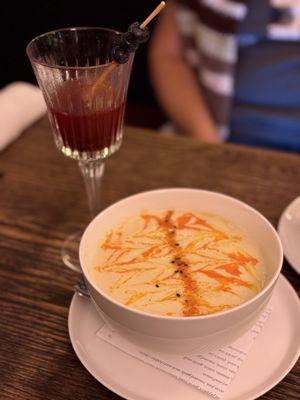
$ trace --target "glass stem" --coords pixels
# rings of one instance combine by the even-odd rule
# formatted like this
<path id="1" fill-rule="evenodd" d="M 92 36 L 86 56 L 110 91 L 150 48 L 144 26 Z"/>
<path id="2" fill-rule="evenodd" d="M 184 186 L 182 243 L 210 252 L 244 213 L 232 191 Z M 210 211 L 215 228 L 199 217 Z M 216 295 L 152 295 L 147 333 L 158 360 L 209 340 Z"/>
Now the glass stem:
<path id="1" fill-rule="evenodd" d="M 98 160 L 94 161 L 79 161 L 79 167 L 82 174 L 87 194 L 88 202 L 90 213 L 92 218 L 98 214 L 101 210 L 101 195 L 102 179 L 104 171 L 104 164 L 103 160 Z"/>

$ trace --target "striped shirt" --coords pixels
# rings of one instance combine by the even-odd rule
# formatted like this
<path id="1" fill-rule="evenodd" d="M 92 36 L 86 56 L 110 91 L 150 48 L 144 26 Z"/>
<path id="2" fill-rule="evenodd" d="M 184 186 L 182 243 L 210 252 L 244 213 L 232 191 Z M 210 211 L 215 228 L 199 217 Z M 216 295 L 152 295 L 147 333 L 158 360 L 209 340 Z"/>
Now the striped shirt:
<path id="1" fill-rule="evenodd" d="M 239 27 L 246 17 L 248 10 L 248 0 L 176 0 L 176 16 L 180 32 L 184 42 L 184 56 L 188 65 L 193 69 L 197 77 L 208 107 L 213 119 L 218 127 L 220 137 L 225 139 L 228 135 L 235 88 L 235 72 L 238 59 L 239 42 L 238 37 Z M 273 11 L 272 20 L 267 24 L 266 35 L 268 39 L 282 41 L 300 41 L 300 0 L 257 0 L 266 3 L 266 7 Z"/>

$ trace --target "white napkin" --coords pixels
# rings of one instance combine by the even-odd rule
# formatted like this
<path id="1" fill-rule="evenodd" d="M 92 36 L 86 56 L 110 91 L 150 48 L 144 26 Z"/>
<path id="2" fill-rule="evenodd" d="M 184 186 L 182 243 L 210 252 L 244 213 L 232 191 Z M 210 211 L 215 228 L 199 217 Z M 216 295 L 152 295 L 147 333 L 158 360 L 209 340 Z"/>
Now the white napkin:
<path id="1" fill-rule="evenodd" d="M 8 85 L 1 90 L 0 91 L 0 152 L 21 134 L 25 129 L 31 125 L 46 112 L 46 105 L 41 91 L 37 86 L 23 82 L 15 82 Z"/>

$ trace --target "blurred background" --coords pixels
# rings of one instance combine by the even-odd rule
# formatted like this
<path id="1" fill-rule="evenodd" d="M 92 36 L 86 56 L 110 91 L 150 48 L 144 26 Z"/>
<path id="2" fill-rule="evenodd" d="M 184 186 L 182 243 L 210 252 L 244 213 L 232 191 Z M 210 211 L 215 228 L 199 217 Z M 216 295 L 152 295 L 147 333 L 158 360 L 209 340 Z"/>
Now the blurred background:
<path id="1" fill-rule="evenodd" d="M 25 2 L 16 3 L 7 1 L 1 4 L 1 33 L 2 41 L 1 45 L 2 51 L 0 67 L 0 88 L 11 82 L 20 80 L 35 83 L 35 78 L 25 52 L 26 45 L 31 39 L 40 34 L 58 28 L 76 26 L 101 26 L 123 31 L 134 21 L 143 21 L 152 9 L 158 4 L 158 0 L 110 0 L 106 1 L 86 0 L 82 2 L 76 2 L 72 0 L 52 0 L 50 1 L 30 0 Z M 129 91 L 126 123 L 151 128 L 157 128 L 166 120 L 159 108 L 154 98 L 149 79 L 147 63 L 147 54 L 148 44 L 140 47 L 136 55 Z M 149 30 L 153 29 L 154 23 L 152 23 Z"/>

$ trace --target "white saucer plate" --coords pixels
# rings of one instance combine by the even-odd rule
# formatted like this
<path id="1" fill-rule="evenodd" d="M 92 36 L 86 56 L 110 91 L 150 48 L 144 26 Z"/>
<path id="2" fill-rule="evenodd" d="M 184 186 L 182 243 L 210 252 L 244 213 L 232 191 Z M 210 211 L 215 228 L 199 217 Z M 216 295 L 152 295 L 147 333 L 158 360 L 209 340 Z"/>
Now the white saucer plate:
<path id="1" fill-rule="evenodd" d="M 74 349 L 78 357 L 87 370 L 100 382 L 112 391 L 129 400 L 212 400 L 209 396 L 169 375 L 130 356 L 102 340 L 95 335 L 104 323 L 89 299 L 74 293 L 69 312 L 69 334 Z M 229 386 L 223 400 L 250 400 L 255 399 L 268 391 L 281 381 L 293 367 L 300 355 L 300 302 L 296 293 L 286 279 L 281 275 L 278 280 L 270 304 L 273 310 L 261 333 L 257 338 L 248 355 L 237 374 Z"/>
<path id="2" fill-rule="evenodd" d="M 300 274 L 300 197 L 297 197 L 294 201 L 289 204 L 282 214 L 279 221 L 278 228 L 278 232 L 282 243 L 284 254 L 290 265 Z"/>

